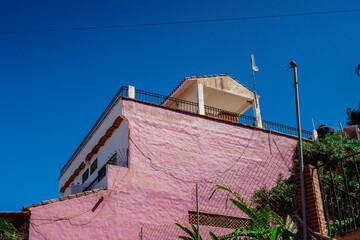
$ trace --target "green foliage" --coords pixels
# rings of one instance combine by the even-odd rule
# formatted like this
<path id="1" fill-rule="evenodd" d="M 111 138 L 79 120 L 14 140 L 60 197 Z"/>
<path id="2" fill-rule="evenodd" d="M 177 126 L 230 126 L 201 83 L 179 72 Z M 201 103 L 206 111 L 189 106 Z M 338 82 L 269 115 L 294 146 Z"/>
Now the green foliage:
<path id="1" fill-rule="evenodd" d="M 311 142 L 303 142 L 303 156 L 305 163 L 309 163 L 315 166 L 328 165 L 328 167 L 321 170 L 320 175 L 321 173 L 323 179 L 329 181 L 330 177 L 329 171 L 330 167 L 334 170 L 338 169 L 340 165 L 338 159 L 347 155 L 360 151 L 360 140 L 343 138 L 340 133 L 337 133 L 332 135 L 328 135 L 324 138 Z M 289 171 L 292 171 L 291 175 L 289 179 L 284 179 L 281 173 L 279 174 L 276 185 L 271 189 L 264 187 L 257 191 L 255 191 L 252 200 L 256 205 L 256 209 L 263 209 L 267 203 L 274 208 L 280 216 L 285 217 L 288 215 L 294 216 L 293 198 L 296 194 L 295 172 L 297 172 L 299 168 L 295 167 Z M 360 193 L 359 185 L 355 175 L 355 172 L 351 162 L 343 164 L 345 168 L 344 170 L 349 178 L 349 190 L 354 193 L 356 192 Z M 341 175 L 334 175 L 334 180 L 338 187 L 342 187 L 344 183 Z"/>
<path id="2" fill-rule="evenodd" d="M 253 221 L 253 225 L 245 228 L 243 227 L 239 228 L 234 232 L 225 236 L 218 237 L 212 232 L 209 233 L 212 240 L 240 240 L 238 239 L 251 240 L 255 239 L 260 240 L 276 240 L 280 239 L 285 240 L 292 240 L 297 231 L 297 228 L 292 220 L 290 216 L 288 216 L 284 219 L 270 209 L 269 205 L 266 205 L 263 209 L 259 210 L 249 205 L 246 200 L 241 197 L 240 194 L 220 185 L 216 185 L 210 197 L 211 199 L 217 190 L 221 190 L 227 192 L 227 196 L 226 205 L 230 196 L 230 202 L 248 216 Z M 191 223 L 192 230 L 191 230 L 180 224 L 176 223 L 188 236 L 179 236 L 180 239 L 187 240 L 197 240 L 197 230 Z M 203 238 L 199 236 L 201 240 Z"/>
<path id="3" fill-rule="evenodd" d="M 339 159 L 348 155 L 355 153 L 360 152 L 360 141 L 356 139 L 343 138 L 339 131 L 336 134 L 328 135 L 324 138 L 318 140 L 311 143 L 307 143 L 303 144 L 304 159 L 305 163 L 309 163 L 315 166 L 322 166 L 319 170 L 319 174 L 323 180 L 330 182 L 334 181 L 334 183 L 338 188 L 345 189 L 345 181 L 342 175 L 344 171 L 349 187 L 349 191 L 353 196 L 360 197 L 360 188 L 359 183 L 357 180 L 357 175 L 355 167 L 354 169 L 354 164 L 351 158 L 347 159 L 347 161 L 339 161 Z"/>
<path id="4" fill-rule="evenodd" d="M 350 161 L 344 161 L 342 165 L 338 159 L 353 153 L 360 152 L 360 140 L 343 138 L 339 132 L 332 135 L 328 135 L 323 138 L 316 141 L 303 143 L 303 153 L 305 164 L 309 163 L 317 167 L 324 166 L 319 169 L 319 174 L 322 179 L 330 183 L 333 182 L 339 188 L 346 189 L 344 179 L 342 175 L 344 170 L 346 176 L 350 194 L 356 197 L 360 198 L 360 188 L 356 171 L 351 158 Z M 275 208 L 280 216 L 284 217 L 287 215 L 293 216 L 294 214 L 292 199 L 296 194 L 296 185 L 294 176 L 298 169 L 297 167 L 293 167 L 291 178 L 284 180 L 281 174 L 279 175 L 276 186 L 271 189 L 264 187 L 254 193 L 252 199 L 258 209 L 262 209 L 267 204 Z M 333 231 L 337 231 L 341 224 L 336 222 L 329 225 Z M 294 166 L 298 166 L 296 162 Z"/>
<path id="5" fill-rule="evenodd" d="M 341 226 L 345 229 L 352 229 L 354 225 L 354 221 L 353 218 L 347 218 L 347 219 L 339 221 L 340 220 L 336 220 L 334 221 L 330 220 L 328 224 L 330 228 L 330 232 L 333 233 L 341 232 Z M 356 219 L 355 217 L 355 222 L 359 222 L 359 217 L 357 217 Z"/>
<path id="6" fill-rule="evenodd" d="M 186 233 L 191 237 L 183 236 L 179 236 L 180 239 L 189 240 L 198 240 L 198 233 L 197 229 L 192 225 L 194 224 L 191 224 L 192 230 L 189 229 L 182 225 L 178 223 L 174 223 L 179 227 Z M 202 240 L 202 238 L 200 235 L 200 239 Z"/>
<path id="7" fill-rule="evenodd" d="M 3 218 L 0 218 L 0 240 L 19 240 L 23 239 L 20 234 L 16 229 L 14 225 L 8 220 Z"/>
<path id="8" fill-rule="evenodd" d="M 293 204 L 293 198 L 296 194 L 296 186 L 294 174 L 293 173 L 289 179 L 283 179 L 283 174 L 279 173 L 276 186 L 269 190 L 266 186 L 257 191 L 255 191 L 251 201 L 255 203 L 257 209 L 263 209 L 267 205 L 273 206 L 272 208 L 276 209 L 278 214 L 282 217 L 286 217 L 287 215 L 294 216 L 295 212 Z"/>
<path id="9" fill-rule="evenodd" d="M 220 239 L 216 236 L 214 236 L 216 235 L 211 232 L 209 232 L 210 236 L 212 240 L 218 240 Z"/>
<path id="10" fill-rule="evenodd" d="M 222 190 L 227 192 L 227 199 L 231 196 L 235 198 L 230 198 L 231 202 L 251 219 L 254 225 L 244 228 L 239 228 L 236 232 L 237 236 L 243 236 L 242 240 L 243 239 L 251 239 L 274 240 L 279 239 L 288 240 L 292 239 L 297 231 L 297 228 L 293 222 L 290 216 L 287 216 L 285 222 L 282 217 L 270 209 L 269 205 L 265 205 L 263 209 L 259 210 L 251 206 L 246 200 L 241 197 L 239 193 L 234 192 L 227 188 L 217 184 L 210 198 L 214 195 L 217 190 Z"/>
<path id="11" fill-rule="evenodd" d="M 237 229 L 233 232 L 233 233 L 222 236 L 217 239 L 222 240 L 237 240 L 244 239 L 242 238 L 246 236 L 242 233 L 244 232 L 244 228 L 242 227 Z"/>
<path id="12" fill-rule="evenodd" d="M 187 240 L 198 240 L 198 232 L 194 225 L 192 224 L 191 223 L 192 230 L 189 229 L 182 225 L 178 223 L 174 223 L 179 227 L 186 233 L 191 237 L 185 236 L 179 236 L 180 239 Z M 218 238 L 211 232 L 209 232 L 210 235 L 212 240 L 218 240 Z M 202 238 L 199 234 L 199 239 L 202 240 Z"/>
<path id="13" fill-rule="evenodd" d="M 339 165 L 338 159 L 353 153 L 360 152 L 360 141 L 355 139 L 343 138 L 339 132 L 331 135 L 326 135 L 325 137 L 315 141 L 303 143 L 303 154 L 304 162 L 311 164 L 315 166 L 324 165 L 329 165 L 335 167 Z"/>
<path id="14" fill-rule="evenodd" d="M 346 110 L 347 114 L 347 121 L 348 119 L 347 125 L 353 125 L 360 124 L 360 103 L 359 101 L 358 110 L 349 108 Z M 360 67 L 360 64 L 359 65 Z"/>
<path id="15" fill-rule="evenodd" d="M 360 151 L 360 140 L 343 138 L 339 132 L 332 135 L 328 135 L 324 138 L 311 142 L 303 142 L 303 155 L 305 163 L 309 163 L 315 166 L 327 165 L 327 167 L 320 169 L 321 178 L 331 183 L 330 168 L 337 174 L 333 174 L 335 184 L 340 188 L 344 189 L 344 180 L 340 173 L 341 169 L 340 170 L 341 165 L 338 159 L 350 154 L 355 153 Z M 294 214 L 292 199 L 296 194 L 295 172 L 299 169 L 296 167 L 290 170 L 292 173 L 290 179 L 283 179 L 283 175 L 279 174 L 276 186 L 271 189 L 264 187 L 254 193 L 252 200 L 256 205 L 258 210 L 264 208 L 266 204 L 268 204 L 276 209 L 278 214 L 283 217 L 287 215 L 293 216 Z M 360 187 L 356 177 L 356 173 L 352 162 L 344 162 L 344 169 L 345 173 L 348 178 L 349 191 L 355 196 L 360 197 Z"/>

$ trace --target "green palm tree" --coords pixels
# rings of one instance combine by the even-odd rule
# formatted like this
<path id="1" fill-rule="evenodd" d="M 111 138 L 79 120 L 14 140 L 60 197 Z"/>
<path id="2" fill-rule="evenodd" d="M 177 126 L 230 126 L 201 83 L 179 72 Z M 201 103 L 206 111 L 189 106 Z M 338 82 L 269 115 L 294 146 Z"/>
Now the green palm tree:
<path id="1" fill-rule="evenodd" d="M 8 220 L 3 218 L 0 218 L 0 240 L 21 240 L 23 239 L 21 235 L 16 229 L 14 225 Z"/>

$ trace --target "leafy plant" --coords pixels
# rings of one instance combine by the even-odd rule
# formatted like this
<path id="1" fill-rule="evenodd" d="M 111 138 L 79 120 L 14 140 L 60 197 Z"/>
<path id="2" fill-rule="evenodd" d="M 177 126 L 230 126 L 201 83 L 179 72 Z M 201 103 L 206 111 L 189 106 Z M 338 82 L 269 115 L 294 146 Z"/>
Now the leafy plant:
<path id="1" fill-rule="evenodd" d="M 251 199 L 253 203 L 255 203 L 257 210 L 263 209 L 267 205 L 269 205 L 276 209 L 277 209 L 277 214 L 282 217 L 286 217 L 288 215 L 292 216 L 296 213 L 293 204 L 293 198 L 296 194 L 296 184 L 295 180 L 294 173 L 292 173 L 290 178 L 285 179 L 281 173 L 278 175 L 277 184 L 273 188 L 269 189 L 265 186 L 259 190 L 255 191 Z"/>
<path id="2" fill-rule="evenodd" d="M 347 219 L 339 221 L 337 218 L 335 221 L 329 220 L 329 222 L 327 224 L 330 229 L 330 234 L 341 232 L 341 227 L 345 229 L 352 229 L 354 222 L 353 218 L 347 218 Z M 359 218 L 358 216 L 355 220 L 355 222 L 359 222 Z"/>
<path id="3" fill-rule="evenodd" d="M 226 205 L 230 195 L 235 198 L 230 198 L 230 202 L 238 208 L 252 220 L 253 226 L 237 228 L 235 232 L 218 238 L 214 233 L 210 232 L 209 233 L 212 240 L 235 240 L 240 239 L 249 240 L 253 239 L 262 240 L 275 240 L 279 239 L 286 240 L 291 240 L 295 235 L 297 231 L 297 228 L 292 220 L 290 216 L 288 216 L 284 219 L 270 209 L 269 205 L 266 205 L 263 209 L 259 210 L 249 205 L 246 200 L 241 197 L 240 194 L 220 185 L 216 185 L 215 188 L 210 197 L 210 200 L 217 190 L 222 190 L 227 192 L 227 196 Z M 187 240 L 197 240 L 198 238 L 198 231 L 191 223 L 192 230 L 191 230 L 180 224 L 176 223 L 188 236 L 179 236 L 180 239 Z M 198 239 L 202 239 L 201 235 Z"/>
<path id="4" fill-rule="evenodd" d="M 0 240 L 19 240 L 23 239 L 21 235 L 16 229 L 15 227 L 8 219 L 0 218 Z"/>
<path id="5" fill-rule="evenodd" d="M 356 139 L 351 139 L 342 137 L 340 131 L 332 135 L 327 135 L 323 138 L 316 141 L 303 144 L 304 158 L 305 163 L 309 163 L 317 167 L 322 165 L 325 166 L 319 169 L 319 174 L 323 180 L 334 183 L 338 188 L 345 189 L 345 182 L 343 176 L 343 172 L 346 175 L 350 193 L 356 197 L 360 197 L 360 187 L 358 182 L 356 169 L 354 167 L 354 163 L 350 158 L 349 161 L 339 161 L 339 159 L 348 155 L 355 153 L 360 152 L 360 141 Z"/>
<path id="6" fill-rule="evenodd" d="M 247 201 L 242 198 L 240 194 L 220 185 L 216 185 L 214 190 L 210 197 L 210 198 L 214 195 L 217 190 L 222 190 L 227 192 L 227 199 L 231 196 L 237 199 L 230 198 L 230 201 L 238 208 L 248 216 L 252 221 L 253 225 L 245 228 L 241 228 L 237 229 L 237 234 L 244 233 L 245 239 L 254 239 L 271 240 L 280 239 L 287 240 L 292 239 L 297 231 L 297 228 L 292 220 L 290 216 L 287 216 L 285 222 L 282 217 L 270 209 L 269 205 L 265 205 L 263 209 L 259 210 L 249 205 Z"/>
<path id="7" fill-rule="evenodd" d="M 198 237 L 199 237 L 200 240 L 202 240 L 202 237 L 200 235 L 198 236 L 198 231 L 193 224 L 191 224 L 192 230 L 189 229 L 182 225 L 178 223 L 174 223 L 179 227 L 186 233 L 191 237 L 185 236 L 179 236 L 180 239 L 187 240 L 198 240 Z M 210 235 L 212 240 L 217 240 L 220 238 L 218 238 L 211 232 L 209 232 Z"/>
<path id="8" fill-rule="evenodd" d="M 332 135 L 327 135 L 323 138 L 312 142 L 303 143 L 303 155 L 305 163 L 309 163 L 315 166 L 323 165 L 328 165 L 337 166 L 339 163 L 338 159 L 350 154 L 355 153 L 360 151 L 360 141 L 355 139 L 343 138 L 340 132 L 338 132 Z"/>

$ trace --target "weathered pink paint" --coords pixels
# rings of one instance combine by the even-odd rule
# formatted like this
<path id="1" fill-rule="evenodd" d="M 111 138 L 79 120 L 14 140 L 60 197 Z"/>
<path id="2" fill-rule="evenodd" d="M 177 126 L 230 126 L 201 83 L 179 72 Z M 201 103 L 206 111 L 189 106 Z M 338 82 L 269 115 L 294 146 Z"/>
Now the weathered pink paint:
<path id="1" fill-rule="evenodd" d="M 195 210 L 195 184 L 199 183 L 202 196 L 200 200 L 200 211 L 211 213 L 223 214 L 207 200 L 210 194 L 210 188 L 219 182 L 239 191 L 247 198 L 251 196 L 254 190 L 258 189 L 264 185 L 270 186 L 274 184 L 279 171 L 288 176 L 288 169 L 291 165 L 295 146 L 297 142 L 295 138 L 279 134 L 180 112 L 166 109 L 147 104 L 125 99 L 122 103 L 122 115 L 129 123 L 129 169 L 108 165 L 107 174 L 108 189 L 98 193 L 78 198 L 36 207 L 31 210 L 30 239 L 140 239 L 139 234 L 141 227 L 148 229 L 165 224 L 172 224 L 177 220 L 182 219 L 187 220 L 188 210 Z M 234 175 L 243 169 L 256 176 L 255 182 L 244 174 Z M 277 166 L 264 175 L 263 170 L 272 166 Z M 104 199 L 97 208 L 93 209 L 103 195 Z M 207 227 L 202 227 L 201 231 L 206 235 Z M 230 209 L 227 213 L 234 215 Z M 240 185 L 246 188 L 238 189 Z M 215 195 L 215 200 L 221 196 Z M 232 175 L 232 179 L 225 178 Z"/>

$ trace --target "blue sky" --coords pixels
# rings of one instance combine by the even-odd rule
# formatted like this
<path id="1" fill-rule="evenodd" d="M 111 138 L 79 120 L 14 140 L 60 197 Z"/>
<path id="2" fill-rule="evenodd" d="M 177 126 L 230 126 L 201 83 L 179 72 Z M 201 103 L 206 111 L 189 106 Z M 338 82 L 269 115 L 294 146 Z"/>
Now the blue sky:
<path id="1" fill-rule="evenodd" d="M 139 89 L 167 95 L 186 76 L 228 73 L 249 87 L 253 86 L 249 59 L 251 53 L 255 54 L 256 62 L 260 69 L 256 74 L 257 87 L 263 119 L 296 127 L 296 119 L 292 71 L 282 71 L 288 68 L 290 60 L 295 60 L 299 67 L 300 97 L 303 129 L 312 130 L 311 117 L 313 117 L 317 126 L 321 121 L 338 128 L 337 120 L 346 123 L 346 107 L 355 108 L 360 100 L 360 78 L 354 74 L 355 67 L 360 61 L 360 12 L 265 19 L 115 29 L 0 35 L 0 107 L 1 111 L 0 126 L 1 173 L 2 191 L 0 199 L 0 211 L 18 211 L 25 205 L 57 197 L 59 171 L 68 159 L 117 91 L 123 85 L 133 85 Z M 46 29 L 164 22 L 241 17 L 353 9 L 360 9 L 360 1 L 256 1 L 252 0 L 162 1 L 4 1 L 0 1 L 0 32 Z"/>

